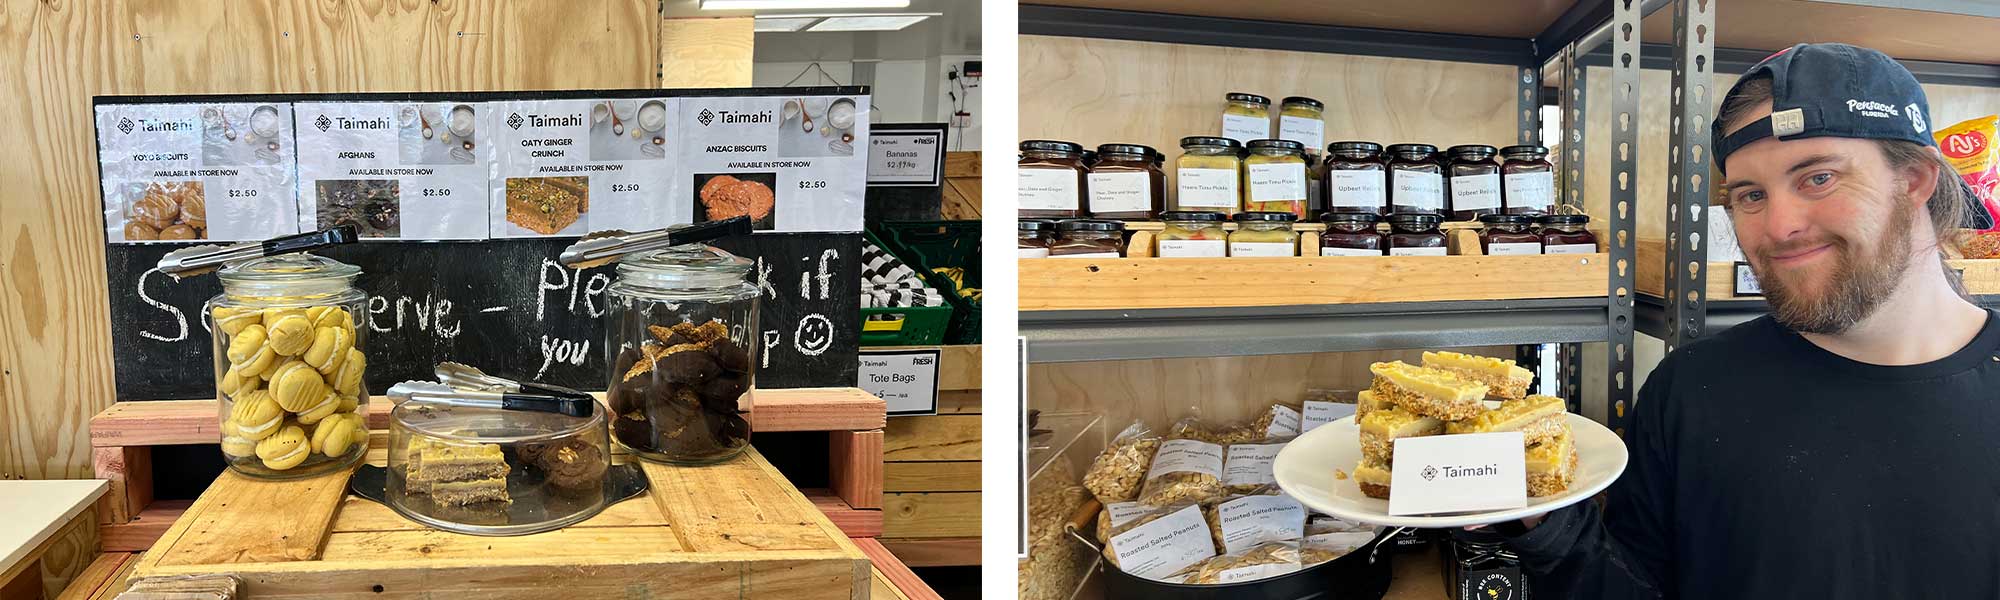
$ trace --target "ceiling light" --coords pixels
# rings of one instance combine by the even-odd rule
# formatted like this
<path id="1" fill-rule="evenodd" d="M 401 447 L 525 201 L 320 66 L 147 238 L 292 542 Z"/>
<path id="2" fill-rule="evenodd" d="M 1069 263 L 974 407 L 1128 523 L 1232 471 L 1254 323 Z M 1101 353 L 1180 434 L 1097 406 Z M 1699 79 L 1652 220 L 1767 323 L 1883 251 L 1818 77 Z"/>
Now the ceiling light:
<path id="1" fill-rule="evenodd" d="M 908 8 L 910 0 L 700 0 L 700 10 L 788 10 L 811 9 L 889 8 Z"/>
<path id="2" fill-rule="evenodd" d="M 917 14 L 915 15 L 881 15 L 829 17 L 808 28 L 807 31 L 818 32 L 862 31 L 887 31 L 900 30 L 932 16 L 927 14 Z"/>
<path id="3" fill-rule="evenodd" d="M 797 32 L 820 20 L 820 17 L 760 17 L 755 18 L 754 32 Z"/>

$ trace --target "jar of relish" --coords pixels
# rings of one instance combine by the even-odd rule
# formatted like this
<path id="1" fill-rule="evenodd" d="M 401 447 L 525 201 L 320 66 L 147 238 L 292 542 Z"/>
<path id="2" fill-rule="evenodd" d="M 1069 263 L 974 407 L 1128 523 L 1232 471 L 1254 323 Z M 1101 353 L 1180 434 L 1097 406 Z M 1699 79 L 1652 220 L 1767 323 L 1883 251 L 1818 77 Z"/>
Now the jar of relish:
<path id="1" fill-rule="evenodd" d="M 1539 216 L 1538 222 L 1542 227 L 1541 236 L 1545 254 L 1582 254 L 1598 252 L 1597 238 L 1586 227 L 1589 221 L 1589 216 L 1581 214 L 1550 214 Z"/>
<path id="2" fill-rule="evenodd" d="M 1501 156 L 1505 159 L 1501 166 L 1503 182 L 1503 200 L 1504 212 L 1511 214 L 1540 215 L 1550 213 L 1555 201 L 1554 166 L 1547 159 L 1549 151 L 1546 147 L 1530 145 L 1507 146 L 1501 150 Z"/>
<path id="3" fill-rule="evenodd" d="M 1387 167 L 1389 176 L 1391 213 L 1424 213 L 1441 215 L 1444 208 L 1442 168 L 1438 162 L 1436 147 L 1426 144 L 1396 144 L 1388 147 L 1389 161 Z"/>
<path id="4" fill-rule="evenodd" d="M 1326 228 L 1321 237 L 1320 256 L 1386 256 L 1388 244 L 1385 237 L 1377 231 L 1376 225 L 1382 218 L 1374 213 L 1329 211 L 1323 214 L 1321 219 Z"/>
<path id="5" fill-rule="evenodd" d="M 1388 236 L 1390 256 L 1443 256 L 1447 254 L 1446 237 L 1439 229 L 1443 219 L 1440 215 L 1429 213 L 1397 213 L 1388 218 L 1392 231 Z"/>
<path id="6" fill-rule="evenodd" d="M 1382 146 L 1376 143 L 1361 141 L 1345 141 L 1329 144 L 1323 187 L 1327 197 L 1326 210 L 1330 212 L 1362 212 L 1384 215 L 1389 213 L 1387 186 L 1387 167 L 1382 156 Z"/>
<path id="7" fill-rule="evenodd" d="M 1460 145 L 1449 148 L 1449 214 L 1454 221 L 1470 221 L 1486 215 L 1500 212 L 1502 207 L 1501 165 L 1493 159 L 1497 151 L 1494 147 L 1483 145 Z"/>
<path id="8" fill-rule="evenodd" d="M 1480 235 L 1480 240 L 1483 253 L 1487 255 L 1509 255 L 1542 254 L 1542 236 L 1531 229 L 1534 219 L 1528 215 L 1490 214 L 1479 217 L 1479 221 L 1484 225 Z"/>

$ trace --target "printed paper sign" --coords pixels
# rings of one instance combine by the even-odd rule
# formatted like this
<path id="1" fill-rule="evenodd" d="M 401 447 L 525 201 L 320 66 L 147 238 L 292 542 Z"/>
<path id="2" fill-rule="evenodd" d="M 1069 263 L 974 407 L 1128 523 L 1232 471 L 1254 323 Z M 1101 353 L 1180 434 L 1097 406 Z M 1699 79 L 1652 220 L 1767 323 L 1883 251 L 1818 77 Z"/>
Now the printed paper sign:
<path id="1" fill-rule="evenodd" d="M 299 232 L 295 191 L 296 170 L 292 110 L 288 103 L 250 103 L 97 105 L 95 115 L 107 239 L 113 243 L 164 240 L 259 240 Z"/>
<path id="2" fill-rule="evenodd" d="M 1305 401 L 1304 406 L 1302 426 L 1304 431 L 1308 432 L 1318 427 L 1355 414 L 1357 404 L 1323 401 Z"/>
<path id="3" fill-rule="evenodd" d="M 699 222 L 748 215 L 757 230 L 798 231 L 857 231 L 862 229 L 867 155 L 855 149 L 869 147 L 869 96 L 809 96 L 805 97 L 682 97 L 676 129 L 685 138 L 681 143 L 684 181 L 670 203 Z"/>
<path id="4" fill-rule="evenodd" d="M 946 134 L 944 124 L 922 125 L 885 125 L 877 125 L 869 138 L 868 186 L 936 186 L 941 185 Z"/>
<path id="5" fill-rule="evenodd" d="M 363 239 L 485 239 L 489 234 L 488 184 L 496 137 L 488 103 L 436 102 L 310 102 L 293 105 L 299 117 L 298 229 L 306 231 L 353 224 Z"/>
<path id="6" fill-rule="evenodd" d="M 937 413 L 937 393 L 940 350 L 869 350 L 863 349 L 859 357 L 860 362 L 858 387 L 884 399 L 889 416 L 928 415 Z"/>
<path id="7" fill-rule="evenodd" d="M 673 201 L 684 196 L 685 183 L 676 179 L 676 147 L 688 144 L 673 118 L 680 100 L 669 98 L 628 98 L 513 101 L 491 103 L 497 138 L 495 177 L 490 185 L 490 235 L 495 238 L 559 236 L 578 236 L 601 229 L 644 230 L 691 222 L 689 203 Z"/>
<path id="8" fill-rule="evenodd" d="M 1748 262 L 1738 262 L 1733 265 L 1734 295 L 1739 296 L 1762 296 L 1761 285 Z"/>
<path id="9" fill-rule="evenodd" d="M 1215 555 L 1215 550 L 1208 527 L 1198 506 L 1190 506 L 1112 537 L 1110 543 L 1122 571 L 1151 579 L 1163 579 L 1189 566 Z"/>
<path id="10" fill-rule="evenodd" d="M 1396 516 L 1462 512 L 1517 508 L 1527 506 L 1523 440 L 1520 432 L 1398 438 L 1394 445 L 1389 515 Z"/>

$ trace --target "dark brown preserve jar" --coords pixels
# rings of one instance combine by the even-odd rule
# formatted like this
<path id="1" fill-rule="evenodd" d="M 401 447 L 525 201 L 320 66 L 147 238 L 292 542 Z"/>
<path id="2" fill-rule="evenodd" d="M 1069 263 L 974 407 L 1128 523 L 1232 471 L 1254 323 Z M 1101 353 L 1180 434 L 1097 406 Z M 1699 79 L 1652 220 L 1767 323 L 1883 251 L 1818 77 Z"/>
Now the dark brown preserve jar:
<path id="1" fill-rule="evenodd" d="M 1504 160 L 1501 169 L 1503 180 L 1503 198 L 1504 212 L 1509 214 L 1542 215 L 1550 212 L 1555 200 L 1554 167 L 1547 159 L 1549 151 L 1546 147 L 1526 145 L 1504 147 L 1500 152 Z"/>
<path id="2" fill-rule="evenodd" d="M 1050 254 L 1050 249 L 1054 236 L 1055 222 L 1041 219 L 1023 219 L 1018 222 L 1017 233 L 1017 258 L 1047 258 Z"/>
<path id="3" fill-rule="evenodd" d="M 1493 146 L 1479 145 L 1460 145 L 1449 148 L 1449 202 L 1448 213 L 1454 221 L 1471 221 L 1485 215 L 1499 213 L 1502 207 L 1501 165 L 1493 159 L 1498 151 Z"/>
<path id="4" fill-rule="evenodd" d="M 1385 237 L 1377 232 L 1376 225 L 1382 217 L 1372 213 L 1346 212 L 1329 212 L 1322 215 L 1322 222 L 1327 226 L 1321 237 L 1320 256 L 1386 256 L 1388 244 Z"/>
<path id="5" fill-rule="evenodd" d="M 1082 204 L 1086 167 L 1083 158 L 1084 151 L 1081 145 L 1069 142 L 1045 140 L 1027 140 L 1019 145 L 1022 156 L 1018 163 L 1017 178 L 1018 217 L 1074 218 L 1087 216 Z"/>
<path id="6" fill-rule="evenodd" d="M 1090 168 L 1088 175 L 1088 211 L 1094 218 L 1107 219 L 1146 220 L 1154 218 L 1165 209 L 1164 171 L 1159 167 L 1155 158 L 1158 152 L 1151 147 L 1133 144 L 1103 144 L 1097 148 L 1097 160 Z"/>
<path id="7" fill-rule="evenodd" d="M 1058 222 L 1056 227 L 1060 237 L 1050 246 L 1050 257 L 1055 258 L 1121 258 L 1124 254 L 1123 223 L 1117 221 L 1078 219 Z"/>
<path id="8" fill-rule="evenodd" d="M 1390 256 L 1443 256 L 1447 254 L 1446 236 L 1438 230 L 1443 218 L 1438 214 L 1415 213 L 1401 213 L 1392 215 L 1388 218 L 1393 230 L 1388 236 Z"/>
<path id="9" fill-rule="evenodd" d="M 1541 236 L 1545 254 L 1577 254 L 1598 252 L 1597 238 L 1586 227 L 1590 217 L 1582 214 L 1549 214 L 1537 218 L 1542 227 Z"/>
<path id="10" fill-rule="evenodd" d="M 1542 236 L 1531 229 L 1534 219 L 1526 215 L 1491 214 L 1478 218 L 1484 226 L 1480 236 L 1482 250 L 1485 255 L 1517 255 L 1542 254 Z"/>
<path id="11" fill-rule="evenodd" d="M 1327 200 L 1325 210 L 1332 212 L 1361 212 L 1383 215 L 1388 215 L 1387 168 L 1382 156 L 1382 146 L 1376 143 L 1361 141 L 1342 141 L 1329 145 L 1323 186 Z"/>
<path id="12" fill-rule="evenodd" d="M 1437 147 L 1426 144 L 1396 144 L 1388 147 L 1389 161 L 1387 166 L 1389 174 L 1391 213 L 1420 213 L 1441 215 L 1444 208 L 1443 198 L 1442 167 L 1437 163 Z"/>

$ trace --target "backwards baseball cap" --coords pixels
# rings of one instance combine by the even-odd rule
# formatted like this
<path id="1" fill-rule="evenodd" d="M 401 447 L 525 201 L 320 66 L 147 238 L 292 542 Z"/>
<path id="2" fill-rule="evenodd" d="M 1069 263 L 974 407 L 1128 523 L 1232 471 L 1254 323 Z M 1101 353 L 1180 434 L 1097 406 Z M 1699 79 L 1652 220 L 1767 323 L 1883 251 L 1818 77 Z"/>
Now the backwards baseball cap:
<path id="1" fill-rule="evenodd" d="M 1726 159 L 1738 149 L 1768 137 L 1790 140 L 1814 137 L 1834 137 L 1905 141 L 1929 147 L 1938 147 L 1930 131 L 1930 113 L 1924 89 L 1907 69 L 1880 51 L 1837 43 L 1799 44 L 1766 58 L 1743 73 L 1724 99 L 1736 94 L 1745 83 L 1761 75 L 1770 77 L 1773 95 L 1772 113 L 1729 134 L 1719 117 L 1711 123 L 1712 148 L 1718 172 L 1723 172 Z M 1940 175 L 1963 187 L 1969 208 L 1965 228 L 1992 228 L 1992 218 L 1971 189 L 1956 172 L 1948 168 Z"/>

